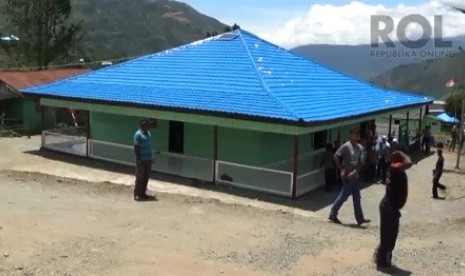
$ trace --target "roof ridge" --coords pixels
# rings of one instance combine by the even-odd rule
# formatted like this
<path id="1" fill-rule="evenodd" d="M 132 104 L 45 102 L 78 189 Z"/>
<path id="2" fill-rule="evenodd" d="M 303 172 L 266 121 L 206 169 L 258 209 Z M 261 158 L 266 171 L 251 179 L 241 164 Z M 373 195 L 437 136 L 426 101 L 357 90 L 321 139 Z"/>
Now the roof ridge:
<path id="1" fill-rule="evenodd" d="M 257 36 L 254 34 L 247 31 L 241 30 L 241 31 L 246 33 L 251 36 L 263 42 L 273 46 L 290 54 L 301 59 L 303 59 L 309 62 L 311 62 L 317 65 L 325 68 L 333 72 L 354 80 L 378 89 L 379 89 L 388 91 L 392 89 L 387 89 L 379 86 L 369 81 L 358 78 L 360 77 L 354 76 L 343 71 L 328 65 L 320 62 L 316 60 L 290 50 L 280 46 L 274 43 Z"/>
<path id="2" fill-rule="evenodd" d="M 243 38 L 242 34 L 243 30 L 239 30 L 241 31 L 238 31 L 239 35 L 240 38 L 249 58 L 254 68 L 254 71 L 257 75 L 261 83 L 263 88 L 270 98 L 271 98 L 280 105 L 293 117 L 300 120 L 300 116 L 299 116 L 291 109 L 274 95 L 273 94 L 269 88 L 266 82 L 263 78 L 258 69 L 257 65 L 254 60 L 248 46 L 247 45 Z M 245 33 L 249 33 L 247 32 L 245 31 Z"/>
<path id="3" fill-rule="evenodd" d="M 386 92 L 393 92 L 405 94 L 410 94 L 410 96 L 427 99 L 434 99 L 434 97 L 423 95 L 419 95 L 411 91 L 400 91 L 396 89 L 390 89 L 383 87 L 377 85 L 369 81 L 361 79 L 360 78 L 347 73 L 341 70 L 337 69 L 313 59 L 297 53 L 266 40 L 250 32 L 240 29 L 241 33 L 245 33 L 250 36 L 254 37 L 256 39 L 273 46 L 290 54 L 296 57 L 307 61 L 313 63 L 317 65 L 325 68 L 334 73 L 342 75 L 350 79 L 354 80 L 358 82 L 372 87 Z"/>

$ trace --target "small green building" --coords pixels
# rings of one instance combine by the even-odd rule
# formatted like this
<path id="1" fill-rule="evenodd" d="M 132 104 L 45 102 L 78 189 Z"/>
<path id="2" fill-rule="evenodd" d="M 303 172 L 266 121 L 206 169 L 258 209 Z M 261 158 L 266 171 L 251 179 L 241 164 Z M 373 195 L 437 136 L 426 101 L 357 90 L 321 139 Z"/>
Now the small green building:
<path id="1" fill-rule="evenodd" d="M 89 71 L 84 69 L 67 68 L 65 69 L 60 69 L 36 71 L 8 71 L 0 72 L 0 117 L 3 113 L 3 122 L 5 126 L 21 130 L 26 133 L 40 133 L 41 129 L 41 117 L 39 101 L 37 98 L 27 98 L 19 91 L 23 88 L 38 85 L 45 84 Z"/>
<path id="2" fill-rule="evenodd" d="M 79 126 L 87 130 L 78 135 L 71 130 L 44 129 L 42 142 L 43 148 L 129 165 L 134 165 L 133 139 L 140 117 L 153 119 L 152 134 L 157 153 L 153 167 L 154 171 L 203 180 L 295 198 L 322 186 L 324 173 L 320 164 L 325 145 L 335 140 L 348 141 L 350 128 L 361 128 L 374 121 L 377 117 L 420 107 L 432 101 L 428 98 L 382 89 L 359 81 L 265 41 L 242 29 L 214 37 L 46 85 L 23 89 L 24 94 L 39 97 L 44 110 L 74 109 L 80 111 L 87 120 Z"/>

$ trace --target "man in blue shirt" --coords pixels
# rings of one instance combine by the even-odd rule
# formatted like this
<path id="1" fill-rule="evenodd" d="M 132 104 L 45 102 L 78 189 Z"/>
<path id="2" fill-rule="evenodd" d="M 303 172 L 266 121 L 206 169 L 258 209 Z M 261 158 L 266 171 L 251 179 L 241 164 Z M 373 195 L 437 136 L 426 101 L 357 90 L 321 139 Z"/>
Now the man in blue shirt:
<path id="1" fill-rule="evenodd" d="M 153 161 L 152 139 L 151 134 L 149 131 L 150 121 L 147 119 L 142 119 L 140 122 L 140 128 L 135 132 L 134 137 L 134 150 L 136 158 L 136 178 L 134 192 L 134 200 L 138 201 L 151 199 L 146 193 L 148 183 L 151 171 L 151 168 Z"/>

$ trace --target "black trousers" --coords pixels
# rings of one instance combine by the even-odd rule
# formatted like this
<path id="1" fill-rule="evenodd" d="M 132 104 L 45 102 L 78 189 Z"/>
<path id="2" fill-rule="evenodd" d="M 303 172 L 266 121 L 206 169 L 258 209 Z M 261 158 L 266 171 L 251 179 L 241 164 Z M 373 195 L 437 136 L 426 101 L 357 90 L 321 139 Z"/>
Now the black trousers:
<path id="1" fill-rule="evenodd" d="M 433 182 L 432 193 L 434 198 L 437 198 L 438 196 L 438 188 L 442 190 L 446 189 L 445 188 L 445 186 L 439 183 L 440 179 L 442 175 L 443 174 L 439 174 L 435 176 L 434 175 Z"/>
<path id="2" fill-rule="evenodd" d="M 372 182 L 376 176 L 377 164 L 376 162 L 369 162 L 371 163 L 367 164 L 366 176 L 366 180 L 369 182 Z"/>
<path id="3" fill-rule="evenodd" d="M 381 200 L 379 208 L 380 212 L 380 243 L 377 249 L 375 254 L 376 264 L 381 267 L 391 266 L 392 255 L 392 251 L 394 250 L 398 234 L 399 228 L 399 223 L 401 214 L 399 209 L 392 205 L 386 197 Z"/>
<path id="4" fill-rule="evenodd" d="M 430 149 L 430 137 L 425 137 L 427 138 L 423 138 L 422 145 L 423 150 L 424 148 L 425 153 L 429 153 Z"/>
<path id="5" fill-rule="evenodd" d="M 386 162 L 384 158 L 379 158 L 378 160 L 377 173 L 380 177 L 381 176 L 383 184 L 384 183 L 386 183 L 387 173 L 388 168 L 390 164 L 391 163 Z"/>
<path id="6" fill-rule="evenodd" d="M 330 190 L 334 184 L 335 184 L 337 180 L 336 169 L 325 169 L 325 188 L 326 190 Z"/>
<path id="7" fill-rule="evenodd" d="M 384 161 L 384 165 L 381 172 L 381 179 L 386 185 L 387 172 L 389 168 L 390 165 L 391 167 L 391 162 L 389 161 Z"/>
<path id="8" fill-rule="evenodd" d="M 152 161 L 151 161 L 144 160 L 139 162 L 136 166 L 136 176 L 134 192 L 134 196 L 142 196 L 146 195 L 146 193 L 147 187 L 151 172 Z"/>

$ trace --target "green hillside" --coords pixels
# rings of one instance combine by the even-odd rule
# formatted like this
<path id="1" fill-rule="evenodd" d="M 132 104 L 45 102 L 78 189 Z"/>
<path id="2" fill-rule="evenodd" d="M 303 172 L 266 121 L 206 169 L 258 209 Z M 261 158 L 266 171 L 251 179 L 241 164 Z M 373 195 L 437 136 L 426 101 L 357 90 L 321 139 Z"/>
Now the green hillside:
<path id="1" fill-rule="evenodd" d="M 205 37 L 206 33 L 215 31 L 221 33 L 227 26 L 213 18 L 200 13 L 190 6 L 184 3 L 170 0 L 72 0 L 72 19 L 82 21 L 83 32 L 84 36 L 82 40 L 76 48 L 72 50 L 72 60 L 77 60 L 81 58 L 92 60 L 115 59 L 136 56 L 151 53 L 165 49 L 174 47 L 200 39 Z M 0 32 L 7 32 L 8 27 L 0 21 Z"/>
<path id="2" fill-rule="evenodd" d="M 154 52 L 191 42 L 205 37 L 207 31 L 222 31 L 226 26 L 214 18 L 201 14 L 188 5 L 180 2 L 167 0 L 130 0 L 73 0 L 74 17 L 83 21 L 83 28 L 85 36 L 78 49 L 83 54 L 94 59 L 126 57 Z"/>
<path id="3" fill-rule="evenodd" d="M 453 57 L 430 60 L 418 63 L 399 66 L 386 72 L 379 76 L 372 79 L 372 82 L 383 87 L 387 87 L 405 91 L 409 91 L 425 95 L 433 96 L 440 99 L 445 99 L 451 92 L 451 88 L 446 88 L 445 85 L 446 79 L 455 78 L 458 82 L 465 83 L 465 53 L 462 52 Z"/>

